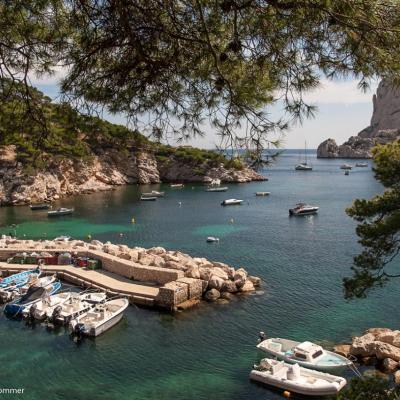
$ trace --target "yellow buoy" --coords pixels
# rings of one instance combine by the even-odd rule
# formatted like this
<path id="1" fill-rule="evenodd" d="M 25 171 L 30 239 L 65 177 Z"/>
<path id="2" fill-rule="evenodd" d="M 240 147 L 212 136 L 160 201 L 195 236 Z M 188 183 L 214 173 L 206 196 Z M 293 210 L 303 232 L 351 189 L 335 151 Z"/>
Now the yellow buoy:
<path id="1" fill-rule="evenodd" d="M 88 241 L 89 240 L 93 239 L 92 238 L 92 237 L 89 233 L 87 236 Z"/>
<path id="2" fill-rule="evenodd" d="M 133 217 L 131 220 L 132 225 L 133 224 L 135 223 L 135 219 Z"/>
<path id="3" fill-rule="evenodd" d="M 285 398 L 290 398 L 291 397 L 291 393 L 289 391 L 285 391 L 284 390 L 283 395 Z"/>

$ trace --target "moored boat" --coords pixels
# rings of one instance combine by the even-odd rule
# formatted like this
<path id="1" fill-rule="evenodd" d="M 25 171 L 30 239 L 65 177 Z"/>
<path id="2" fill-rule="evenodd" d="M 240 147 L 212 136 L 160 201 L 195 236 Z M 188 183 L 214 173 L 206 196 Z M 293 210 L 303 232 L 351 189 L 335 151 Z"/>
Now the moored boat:
<path id="1" fill-rule="evenodd" d="M 150 192 L 145 192 L 141 194 L 141 197 L 163 197 L 165 196 L 165 192 L 161 192 L 155 191 L 154 190 Z"/>
<path id="2" fill-rule="evenodd" d="M 269 385 L 292 392 L 304 395 L 313 396 L 325 396 L 337 394 L 347 383 L 345 378 L 318 371 L 307 369 L 300 366 L 297 363 L 293 365 L 281 361 L 265 358 L 258 365 L 254 365 L 254 367 L 250 374 L 250 379 L 264 384 Z"/>
<path id="3" fill-rule="evenodd" d="M 309 215 L 318 213 L 319 207 L 306 204 L 307 203 L 297 203 L 294 208 L 289 209 L 289 215 L 299 216 L 304 215 Z"/>
<path id="4" fill-rule="evenodd" d="M 353 167 L 349 164 L 343 164 L 339 167 L 342 169 L 347 170 L 351 170 L 352 168 Z"/>
<path id="5" fill-rule="evenodd" d="M 65 303 L 71 296 L 71 292 L 60 292 L 62 293 L 57 293 L 50 296 L 45 296 L 39 301 L 33 304 L 27 311 L 32 317 L 38 320 L 44 320 L 47 315 L 51 315 L 55 308 Z"/>
<path id="6" fill-rule="evenodd" d="M 306 171 L 311 171 L 312 169 L 312 167 L 309 163 L 308 165 L 307 154 L 307 144 L 305 141 L 304 159 L 305 160 L 299 163 L 299 164 L 295 166 L 295 170 Z"/>
<path id="7" fill-rule="evenodd" d="M 230 205 L 240 205 L 243 201 L 244 200 L 234 199 L 228 199 L 223 201 L 222 200 L 221 205 L 225 206 Z"/>
<path id="8" fill-rule="evenodd" d="M 129 301 L 125 298 L 118 298 L 116 299 L 112 299 L 103 303 L 98 304 L 87 312 L 81 315 L 70 322 L 70 328 L 76 335 L 94 336 L 94 337 L 99 335 L 106 331 L 115 325 L 122 319 L 124 310 L 128 307 Z"/>
<path id="9" fill-rule="evenodd" d="M 270 195 L 270 192 L 260 191 L 258 192 L 256 192 L 255 195 L 258 196 L 266 196 Z"/>
<path id="10" fill-rule="evenodd" d="M 22 286 L 27 282 L 32 275 L 37 277 L 40 273 L 40 268 L 25 271 L 15 274 L 9 276 L 5 278 L 1 278 L 0 281 L 0 288 L 6 288 L 10 286 L 18 286 L 16 287 Z"/>
<path id="11" fill-rule="evenodd" d="M 5 314 L 12 317 L 17 317 L 22 315 L 25 309 L 29 308 L 33 304 L 39 301 L 46 296 L 50 296 L 58 291 L 61 287 L 61 282 L 57 281 L 53 282 L 46 286 L 40 286 L 32 285 L 25 294 L 12 303 L 5 304 L 4 312 Z"/>
<path id="12" fill-rule="evenodd" d="M 140 199 L 142 201 L 156 201 L 157 199 L 158 198 L 154 196 L 152 197 L 147 197 L 142 195 Z"/>
<path id="13" fill-rule="evenodd" d="M 211 237 L 207 237 L 206 242 L 210 243 L 215 242 L 219 242 L 219 238 L 210 236 Z"/>
<path id="14" fill-rule="evenodd" d="M 228 189 L 228 187 L 208 187 L 204 190 L 207 192 L 226 192 Z"/>
<path id="15" fill-rule="evenodd" d="M 301 366 L 322 371 L 336 370 L 345 368 L 352 365 L 352 362 L 345 357 L 330 351 L 324 349 L 320 346 L 309 341 L 303 342 L 298 342 L 291 340 L 280 338 L 268 338 L 260 342 L 257 347 L 265 352 L 270 356 L 289 363 L 297 363 Z M 263 333 L 260 333 L 260 337 L 264 338 Z"/>
<path id="16" fill-rule="evenodd" d="M 72 208 L 65 208 L 61 207 L 63 208 L 59 208 L 56 210 L 48 211 L 47 215 L 49 216 L 47 217 L 54 217 L 68 215 L 72 214 L 74 211 L 74 209 Z"/>
<path id="17" fill-rule="evenodd" d="M 34 211 L 37 210 L 45 210 L 51 208 L 50 204 L 42 203 L 44 204 L 32 204 L 30 205 L 30 209 Z"/>
<path id="18" fill-rule="evenodd" d="M 368 167 L 368 163 L 360 162 L 358 162 L 354 165 L 357 167 Z"/>
<path id="19" fill-rule="evenodd" d="M 170 187 L 173 188 L 183 188 L 184 186 L 185 185 L 181 183 L 179 184 L 170 184 Z"/>

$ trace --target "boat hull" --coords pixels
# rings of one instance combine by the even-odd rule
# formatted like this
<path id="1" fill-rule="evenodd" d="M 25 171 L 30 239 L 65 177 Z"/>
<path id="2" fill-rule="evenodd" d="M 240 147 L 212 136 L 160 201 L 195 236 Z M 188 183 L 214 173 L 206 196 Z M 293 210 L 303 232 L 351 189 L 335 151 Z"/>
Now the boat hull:
<path id="1" fill-rule="evenodd" d="M 121 311 L 121 313 L 116 315 L 99 326 L 95 327 L 97 328 L 89 329 L 87 332 L 85 329 L 84 333 L 85 335 L 95 337 L 100 335 L 110 329 L 118 323 L 122 319 L 123 315 L 123 311 Z"/>
<path id="2" fill-rule="evenodd" d="M 340 384 L 331 383 L 327 383 L 321 387 L 305 387 L 298 382 L 294 381 L 277 379 L 273 376 L 269 376 L 261 371 L 252 370 L 250 374 L 250 379 L 259 382 L 263 384 L 268 385 L 300 394 L 310 396 L 322 396 L 335 395 L 345 386 L 346 382 L 343 378 Z"/>

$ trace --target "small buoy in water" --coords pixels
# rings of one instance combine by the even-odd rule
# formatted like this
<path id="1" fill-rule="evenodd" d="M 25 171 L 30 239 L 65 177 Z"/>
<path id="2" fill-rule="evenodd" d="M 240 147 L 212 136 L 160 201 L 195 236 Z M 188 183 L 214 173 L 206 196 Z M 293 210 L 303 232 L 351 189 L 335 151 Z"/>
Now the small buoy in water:
<path id="1" fill-rule="evenodd" d="M 230 220 L 231 225 L 232 224 L 234 223 L 234 219 L 232 217 Z"/>
<path id="2" fill-rule="evenodd" d="M 181 207 L 182 206 L 182 202 L 180 200 L 178 203 L 179 207 Z"/>
<path id="3" fill-rule="evenodd" d="M 135 223 L 135 219 L 133 217 L 131 220 L 132 225 L 133 224 Z"/>
<path id="4" fill-rule="evenodd" d="M 285 391 L 284 390 L 283 395 L 285 398 L 290 398 L 291 396 L 291 392 L 287 391 Z"/>
<path id="5" fill-rule="evenodd" d="M 92 237 L 89 233 L 87 236 L 88 241 L 89 240 L 93 239 L 92 238 Z"/>
<path id="6" fill-rule="evenodd" d="M 122 237 L 123 235 L 123 233 L 120 233 L 119 236 Z"/>

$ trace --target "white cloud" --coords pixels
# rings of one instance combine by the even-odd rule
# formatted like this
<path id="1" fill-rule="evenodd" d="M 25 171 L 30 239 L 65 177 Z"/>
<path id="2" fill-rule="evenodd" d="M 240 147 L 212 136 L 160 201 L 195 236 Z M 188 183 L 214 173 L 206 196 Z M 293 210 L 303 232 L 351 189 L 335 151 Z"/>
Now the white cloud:
<path id="1" fill-rule="evenodd" d="M 66 67 L 58 66 L 53 69 L 53 73 L 51 74 L 47 74 L 39 76 L 33 73 L 29 74 L 30 83 L 34 86 L 49 86 L 58 85 L 61 79 L 65 77 L 67 73 L 68 69 Z"/>
<path id="2" fill-rule="evenodd" d="M 317 104 L 341 104 L 346 105 L 360 103 L 372 103 L 372 96 L 375 92 L 379 82 L 372 82 L 370 88 L 367 92 L 363 92 L 361 89 L 357 88 L 357 80 L 343 81 L 334 81 L 323 79 L 321 82 L 320 87 L 313 91 L 308 93 L 304 97 L 307 102 Z"/>

